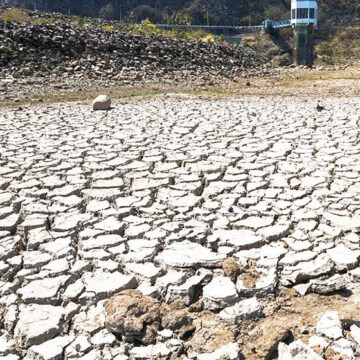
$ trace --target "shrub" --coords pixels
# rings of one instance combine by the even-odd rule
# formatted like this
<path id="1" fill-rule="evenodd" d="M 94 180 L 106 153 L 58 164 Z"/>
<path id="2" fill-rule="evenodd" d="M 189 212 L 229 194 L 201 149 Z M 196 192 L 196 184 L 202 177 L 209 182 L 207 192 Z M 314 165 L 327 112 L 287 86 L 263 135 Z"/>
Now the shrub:
<path id="1" fill-rule="evenodd" d="M 130 27 L 130 31 L 131 31 L 135 34 L 149 36 L 151 36 L 159 34 L 161 32 L 160 29 L 157 28 L 156 25 L 152 24 L 149 19 L 148 19 L 141 21 L 141 26 L 134 25 Z"/>
<path id="2" fill-rule="evenodd" d="M 210 34 L 207 35 L 207 36 L 201 39 L 202 41 L 206 43 L 210 43 L 214 42 L 214 35 Z"/>
<path id="3" fill-rule="evenodd" d="M 35 24 L 41 25 L 44 24 L 54 24 L 56 22 L 56 18 L 53 16 L 49 17 L 42 17 L 35 19 L 32 20 L 32 23 Z"/>
<path id="4" fill-rule="evenodd" d="M 31 19 L 27 11 L 20 9 L 12 8 L 8 8 L 10 9 L 5 9 L 2 14 L 2 19 L 5 21 L 10 22 L 29 23 L 31 22 Z"/>
<path id="5" fill-rule="evenodd" d="M 320 44 L 318 48 L 318 54 L 322 56 L 324 56 L 333 57 L 335 54 L 335 48 L 333 44 L 329 42 L 325 41 Z"/>
<path id="6" fill-rule="evenodd" d="M 100 28 L 104 31 L 111 32 L 113 31 L 113 27 L 110 25 L 105 25 Z"/>
<path id="7" fill-rule="evenodd" d="M 75 22 L 76 26 L 81 27 L 81 29 L 84 25 L 84 18 L 81 16 L 76 16 L 75 18 Z"/>

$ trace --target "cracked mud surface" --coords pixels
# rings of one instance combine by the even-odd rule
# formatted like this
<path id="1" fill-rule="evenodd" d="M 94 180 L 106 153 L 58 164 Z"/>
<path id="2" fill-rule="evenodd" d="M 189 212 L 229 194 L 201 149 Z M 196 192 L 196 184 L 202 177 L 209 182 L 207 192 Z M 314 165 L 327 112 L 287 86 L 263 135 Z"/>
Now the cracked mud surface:
<path id="1" fill-rule="evenodd" d="M 278 355 L 271 348 L 284 338 L 291 324 L 267 346 L 251 348 L 249 342 L 255 333 L 271 327 L 266 317 L 276 317 L 276 301 L 301 313 L 297 307 L 303 296 L 308 307 L 313 298 L 325 304 L 328 294 L 340 291 L 353 294 L 347 298 L 331 294 L 328 308 L 319 306 L 319 314 L 308 330 L 322 346 L 321 359 L 354 359 L 359 349 L 354 328 L 339 326 L 335 315 L 330 320 L 338 326 L 335 336 L 322 326 L 320 315 L 329 310 L 340 311 L 339 304 L 350 300 L 358 310 L 360 298 L 355 289 L 360 278 L 360 232 L 359 138 L 360 102 L 355 98 L 302 99 L 251 97 L 205 100 L 194 97 L 169 96 L 118 104 L 110 112 L 92 112 L 88 105 L 70 103 L 2 110 L 0 118 L 0 286 L 2 319 L 0 323 L 0 357 L 8 359 L 121 359 L 172 358 L 215 359 L 241 352 L 248 359 L 272 359 Z M 177 339 L 165 328 L 157 328 L 155 344 L 128 344 L 108 331 L 105 325 L 105 304 L 109 297 L 128 289 L 136 289 L 165 303 L 183 302 L 186 309 L 198 302 L 206 315 L 191 338 Z M 214 333 L 201 334 L 223 322 L 229 322 L 229 328 L 212 331 L 223 335 L 212 348 L 204 339 L 214 339 Z M 248 342 L 240 334 L 250 327 Z M 286 299 L 286 291 L 298 293 Z"/>

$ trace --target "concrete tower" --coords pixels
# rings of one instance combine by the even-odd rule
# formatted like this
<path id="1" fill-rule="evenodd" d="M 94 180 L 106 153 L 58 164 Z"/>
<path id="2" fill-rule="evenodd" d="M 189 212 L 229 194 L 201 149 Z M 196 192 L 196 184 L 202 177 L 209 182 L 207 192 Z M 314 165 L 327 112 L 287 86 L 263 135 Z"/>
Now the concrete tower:
<path id="1" fill-rule="evenodd" d="M 294 31 L 294 61 L 296 65 L 304 65 L 311 66 L 313 65 L 314 49 L 314 30 L 317 26 L 318 22 L 318 5 L 316 0 L 292 0 L 291 7 L 291 21 Z"/>

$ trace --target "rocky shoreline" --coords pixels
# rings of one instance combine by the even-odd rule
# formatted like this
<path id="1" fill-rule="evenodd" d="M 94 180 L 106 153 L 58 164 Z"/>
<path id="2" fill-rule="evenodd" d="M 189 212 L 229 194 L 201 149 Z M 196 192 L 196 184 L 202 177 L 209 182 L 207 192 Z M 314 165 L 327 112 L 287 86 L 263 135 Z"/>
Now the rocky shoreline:
<path id="1" fill-rule="evenodd" d="M 265 75 L 271 67 L 267 62 L 266 57 L 245 46 L 232 46 L 224 44 L 182 40 L 160 36 L 141 36 L 118 30 L 105 31 L 97 22 L 90 28 L 86 26 L 80 28 L 60 20 L 53 24 L 22 24 L 0 20 L 0 96 L 4 99 L 14 97 L 11 92 L 12 84 L 21 84 L 25 94 L 33 87 L 43 87 L 53 91 L 71 88 L 79 90 L 96 86 L 109 87 L 119 85 L 131 85 L 145 83 L 175 83 L 216 84 L 228 79 L 234 80 L 240 77 Z"/>

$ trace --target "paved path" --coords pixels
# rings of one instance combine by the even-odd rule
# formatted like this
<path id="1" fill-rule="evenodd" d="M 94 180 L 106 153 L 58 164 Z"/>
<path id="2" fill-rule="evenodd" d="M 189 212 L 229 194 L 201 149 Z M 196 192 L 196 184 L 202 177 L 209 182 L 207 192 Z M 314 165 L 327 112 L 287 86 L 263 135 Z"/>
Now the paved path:
<path id="1" fill-rule="evenodd" d="M 275 293 L 282 287 L 294 287 L 300 292 L 326 293 L 345 288 L 360 278 L 360 246 L 358 233 L 360 229 L 359 136 L 360 105 L 357 99 L 329 99 L 320 101 L 313 99 L 244 97 L 240 99 L 206 100 L 178 96 L 136 101 L 123 105 L 118 104 L 109 112 L 91 112 L 86 105 L 62 104 L 2 111 L 0 117 L 0 286 L 3 317 L 0 326 L 4 331 L 0 341 L 0 355 L 12 360 L 25 353 L 30 359 L 46 352 L 47 359 L 54 359 L 65 350 L 66 358 L 79 358 L 89 352 L 89 359 L 99 359 L 106 354 L 117 359 L 126 359 L 122 346 L 104 327 L 104 300 L 123 289 L 136 289 L 167 302 L 179 299 L 190 305 L 203 295 L 205 308 L 217 312 L 247 298 L 256 297 L 260 300 Z M 223 274 L 222 261 L 233 256 L 243 272 L 234 283 Z"/>

